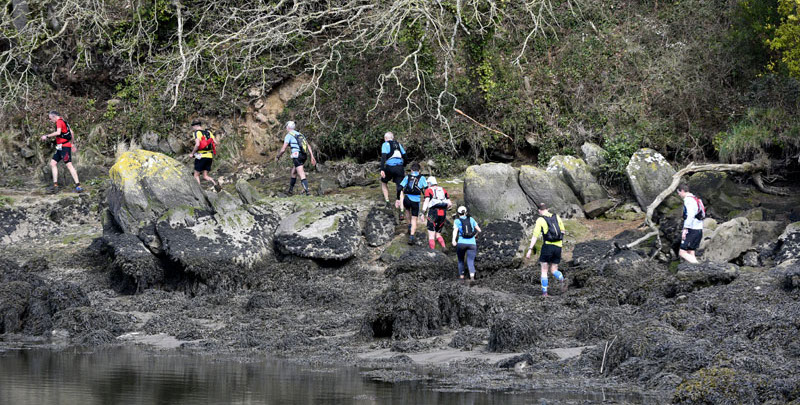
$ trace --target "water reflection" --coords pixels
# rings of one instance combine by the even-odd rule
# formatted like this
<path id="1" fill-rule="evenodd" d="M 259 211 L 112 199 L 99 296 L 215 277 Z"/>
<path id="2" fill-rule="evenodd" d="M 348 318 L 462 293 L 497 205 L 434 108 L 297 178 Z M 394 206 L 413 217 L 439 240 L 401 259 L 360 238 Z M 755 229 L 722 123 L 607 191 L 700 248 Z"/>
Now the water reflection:
<path id="1" fill-rule="evenodd" d="M 131 348 L 115 348 L 89 352 L 79 350 L 51 351 L 44 349 L 12 350 L 0 352 L 0 404 L 28 405 L 33 404 L 318 404 L 521 404 L 541 403 L 542 394 L 511 395 L 504 393 L 458 393 L 433 391 L 421 383 L 386 384 L 373 382 L 360 375 L 357 369 L 316 370 L 282 361 L 272 360 L 245 363 L 215 357 L 177 354 L 154 354 Z M 603 398 L 588 398 L 584 395 L 579 397 L 560 396 L 561 400 L 573 401 L 598 400 Z"/>

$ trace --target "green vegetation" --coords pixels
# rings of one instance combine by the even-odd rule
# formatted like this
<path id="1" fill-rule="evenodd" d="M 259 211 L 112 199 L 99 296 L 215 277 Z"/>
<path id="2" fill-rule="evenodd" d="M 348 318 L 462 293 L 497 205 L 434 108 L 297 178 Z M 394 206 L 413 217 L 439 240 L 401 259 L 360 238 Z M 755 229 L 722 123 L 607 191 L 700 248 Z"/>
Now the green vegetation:
<path id="1" fill-rule="evenodd" d="M 4 208 L 12 206 L 14 202 L 12 198 L 9 196 L 0 195 L 0 208 Z"/>

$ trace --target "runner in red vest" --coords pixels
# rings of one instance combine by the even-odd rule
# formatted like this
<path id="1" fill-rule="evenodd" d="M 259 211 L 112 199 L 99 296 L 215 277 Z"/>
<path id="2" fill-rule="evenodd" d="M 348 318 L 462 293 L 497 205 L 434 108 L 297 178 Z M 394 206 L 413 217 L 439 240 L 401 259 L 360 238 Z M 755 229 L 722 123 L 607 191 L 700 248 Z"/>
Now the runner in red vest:
<path id="1" fill-rule="evenodd" d="M 77 150 L 77 146 L 73 145 L 74 141 L 73 134 L 70 127 L 57 111 L 50 111 L 48 115 L 49 120 L 56 125 L 55 131 L 49 134 L 41 136 L 41 140 L 44 141 L 51 137 L 56 137 L 56 152 L 50 161 L 53 183 L 53 187 L 48 191 L 55 193 L 59 192 L 57 163 L 63 160 L 73 179 L 76 185 L 75 191 L 79 193 L 83 191 L 75 168 L 72 163 L 72 155 L 73 151 Z"/>
<path id="2" fill-rule="evenodd" d="M 427 218 L 428 242 L 430 249 L 434 249 L 437 240 L 444 250 L 446 247 L 445 242 L 441 233 L 446 222 L 447 209 L 452 207 L 452 203 L 446 190 L 439 186 L 435 177 L 429 177 L 427 180 L 430 187 L 425 190 L 424 195 L 424 201 L 422 209 L 424 213 L 427 213 Z"/>

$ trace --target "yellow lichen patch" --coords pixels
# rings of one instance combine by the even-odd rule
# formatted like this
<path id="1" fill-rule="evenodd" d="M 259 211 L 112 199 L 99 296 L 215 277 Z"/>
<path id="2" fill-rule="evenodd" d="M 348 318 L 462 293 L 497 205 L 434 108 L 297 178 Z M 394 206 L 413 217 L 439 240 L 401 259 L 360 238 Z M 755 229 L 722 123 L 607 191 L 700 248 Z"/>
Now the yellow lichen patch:
<path id="1" fill-rule="evenodd" d="M 145 177 L 157 176 L 163 179 L 176 178 L 181 177 L 181 164 L 177 161 L 163 154 L 144 150 L 128 151 L 123 154 L 109 171 L 109 175 L 111 179 L 117 186 L 122 187 L 126 186 L 130 181 L 139 179 Z"/>

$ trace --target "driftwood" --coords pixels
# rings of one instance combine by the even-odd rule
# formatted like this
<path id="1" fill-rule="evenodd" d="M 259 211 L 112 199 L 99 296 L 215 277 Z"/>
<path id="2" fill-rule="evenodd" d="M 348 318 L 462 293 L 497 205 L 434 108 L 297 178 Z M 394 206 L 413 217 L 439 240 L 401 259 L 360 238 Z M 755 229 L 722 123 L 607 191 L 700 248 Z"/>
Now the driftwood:
<path id="1" fill-rule="evenodd" d="M 761 177 L 761 172 L 767 168 L 766 163 L 760 161 L 737 164 L 713 164 L 695 165 L 693 161 L 688 165 L 674 174 L 670 185 L 659 194 L 647 208 L 645 223 L 651 230 L 649 233 L 638 239 L 623 246 L 619 246 L 615 245 L 615 250 L 620 249 L 630 249 L 653 237 L 656 237 L 656 248 L 651 258 L 661 250 L 660 230 L 653 220 L 653 214 L 660 204 L 671 194 L 677 189 L 683 176 L 691 173 L 704 172 L 727 172 L 750 173 L 757 188 L 764 193 L 780 195 L 789 195 L 783 190 L 778 188 L 765 186 Z"/>

